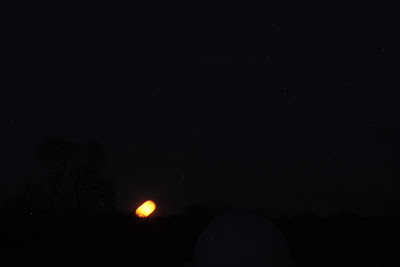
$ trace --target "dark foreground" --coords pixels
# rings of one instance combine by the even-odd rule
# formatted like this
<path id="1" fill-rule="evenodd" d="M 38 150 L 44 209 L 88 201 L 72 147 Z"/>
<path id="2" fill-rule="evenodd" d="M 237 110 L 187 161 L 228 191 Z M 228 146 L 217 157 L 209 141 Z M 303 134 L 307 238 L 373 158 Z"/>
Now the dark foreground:
<path id="1" fill-rule="evenodd" d="M 115 215 L 111 216 L 46 216 L 42 215 L 14 216 L 2 216 L 1 227 L 2 266 L 181 266 L 191 261 L 193 248 L 199 234 L 212 217 L 211 215 L 185 214 L 173 217 L 139 219 L 132 216 Z M 309 216 L 300 216 L 290 219 L 284 218 L 272 219 L 280 228 L 288 240 L 296 266 L 372 266 L 376 267 L 391 266 L 400 266 L 397 257 L 399 236 L 395 234 L 400 221 L 398 217 L 374 217 L 364 218 L 355 216 L 343 215 L 325 219 Z"/>

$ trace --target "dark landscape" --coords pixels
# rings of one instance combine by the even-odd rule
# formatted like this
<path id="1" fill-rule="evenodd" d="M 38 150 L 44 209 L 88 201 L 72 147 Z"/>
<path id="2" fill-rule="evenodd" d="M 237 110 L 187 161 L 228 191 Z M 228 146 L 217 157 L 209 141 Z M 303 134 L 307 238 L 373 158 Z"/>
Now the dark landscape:
<path id="1" fill-rule="evenodd" d="M 400 80 L 398 76 L 400 12 L 399 4 L 376 1 L 250 0 L 246 1 L 188 0 L 169 1 L 147 0 L 96 3 L 60 1 L 8 1 L 0 6 L 0 266 L 164 266 L 213 267 L 217 266 L 302 267 L 399 266 L 400 186 Z"/>
<path id="2" fill-rule="evenodd" d="M 3 260 L 15 266 L 35 265 L 46 266 L 190 266 L 196 241 L 201 232 L 214 216 L 212 212 L 197 208 L 192 208 L 181 214 L 169 217 L 147 218 L 138 218 L 131 214 L 122 215 L 58 216 L 42 215 L 8 216 L 2 217 L 1 234 L 1 241 L 3 249 Z M 289 244 L 291 252 L 291 262 L 296 266 L 396 266 L 398 251 L 395 245 L 399 237 L 397 229 L 400 219 L 395 216 L 371 217 L 361 217 L 351 214 L 340 214 L 326 218 L 320 218 L 311 214 L 304 214 L 291 218 L 283 217 L 270 219 L 283 233 Z"/>

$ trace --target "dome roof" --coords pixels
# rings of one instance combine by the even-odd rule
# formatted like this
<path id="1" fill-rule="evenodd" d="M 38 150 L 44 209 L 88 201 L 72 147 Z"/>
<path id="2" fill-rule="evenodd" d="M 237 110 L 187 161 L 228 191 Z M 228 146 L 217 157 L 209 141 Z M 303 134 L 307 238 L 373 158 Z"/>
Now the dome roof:
<path id="1" fill-rule="evenodd" d="M 288 259 L 289 251 L 286 240 L 278 228 L 266 219 L 251 213 L 238 211 L 224 213 L 218 216 L 207 226 L 198 239 L 195 247 L 194 256 L 194 266 L 277 266 L 281 266 L 284 261 Z"/>

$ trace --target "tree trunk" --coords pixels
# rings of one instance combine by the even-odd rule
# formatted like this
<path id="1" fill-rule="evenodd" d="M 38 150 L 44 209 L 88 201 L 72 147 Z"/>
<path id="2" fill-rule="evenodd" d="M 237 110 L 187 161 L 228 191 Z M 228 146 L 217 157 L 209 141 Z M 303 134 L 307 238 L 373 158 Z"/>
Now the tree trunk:
<path id="1" fill-rule="evenodd" d="M 77 203 L 77 210 L 76 210 L 78 215 L 82 214 L 81 213 L 81 200 L 80 191 L 78 187 L 76 191 Z"/>

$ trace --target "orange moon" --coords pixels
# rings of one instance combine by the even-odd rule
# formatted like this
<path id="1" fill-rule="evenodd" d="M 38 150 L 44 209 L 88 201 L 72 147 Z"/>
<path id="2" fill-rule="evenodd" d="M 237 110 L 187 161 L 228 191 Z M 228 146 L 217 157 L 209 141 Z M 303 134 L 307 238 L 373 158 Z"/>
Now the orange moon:
<path id="1" fill-rule="evenodd" d="M 143 218 L 147 217 L 153 213 L 156 208 L 156 204 L 152 201 L 150 200 L 148 200 L 145 202 L 136 209 L 136 216 Z"/>

